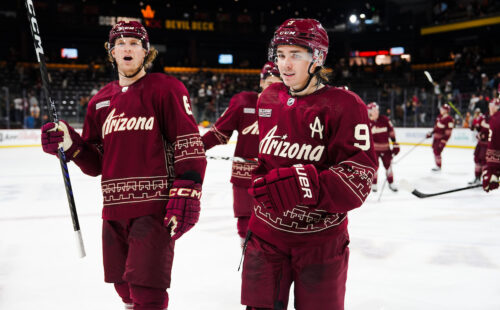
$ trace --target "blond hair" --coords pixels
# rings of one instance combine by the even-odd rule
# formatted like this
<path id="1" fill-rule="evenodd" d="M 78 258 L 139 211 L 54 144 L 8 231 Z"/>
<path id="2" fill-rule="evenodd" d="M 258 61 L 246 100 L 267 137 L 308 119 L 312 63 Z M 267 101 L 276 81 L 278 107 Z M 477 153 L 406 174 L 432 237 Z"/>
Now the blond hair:
<path id="1" fill-rule="evenodd" d="M 328 83 L 329 81 L 330 75 L 331 73 L 329 69 L 323 66 L 321 66 L 319 70 L 316 70 L 315 74 L 319 80 L 323 83 Z"/>

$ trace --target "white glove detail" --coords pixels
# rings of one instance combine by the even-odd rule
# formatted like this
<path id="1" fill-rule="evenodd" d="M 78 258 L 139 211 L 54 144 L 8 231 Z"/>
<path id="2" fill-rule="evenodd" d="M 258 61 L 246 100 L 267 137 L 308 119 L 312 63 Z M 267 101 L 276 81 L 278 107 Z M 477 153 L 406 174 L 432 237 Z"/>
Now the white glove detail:
<path id="1" fill-rule="evenodd" d="M 72 146 L 73 142 L 69 133 L 69 131 L 66 125 L 62 122 L 58 122 L 54 128 L 49 131 L 56 131 L 54 130 L 62 131 L 64 132 L 63 141 L 64 142 L 59 143 L 59 147 L 62 147 L 65 152 Z"/>

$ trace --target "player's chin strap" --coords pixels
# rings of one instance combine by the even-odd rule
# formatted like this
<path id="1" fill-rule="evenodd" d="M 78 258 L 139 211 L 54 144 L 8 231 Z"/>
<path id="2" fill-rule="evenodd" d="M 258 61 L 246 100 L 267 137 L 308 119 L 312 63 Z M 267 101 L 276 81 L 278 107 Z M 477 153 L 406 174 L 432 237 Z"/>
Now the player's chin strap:
<path id="1" fill-rule="evenodd" d="M 118 70 L 117 66 L 116 65 L 117 71 L 118 73 L 124 77 L 128 78 L 132 78 L 134 77 L 141 72 L 144 67 L 145 67 L 147 55 L 146 56 L 143 61 L 142 65 L 140 67 L 136 72 L 131 75 L 126 75 L 122 73 Z"/>
<path id="2" fill-rule="evenodd" d="M 316 67 L 316 68 L 313 73 L 310 72 L 313 64 L 316 62 L 312 60 L 308 68 L 308 72 L 309 76 L 305 86 L 298 90 L 295 90 L 290 87 L 289 90 L 290 95 L 296 95 L 305 90 L 309 85 L 312 80 L 312 79 L 321 68 L 319 67 L 321 66 Z M 320 84 L 320 80 L 318 78 L 317 83 L 318 86 Z"/>

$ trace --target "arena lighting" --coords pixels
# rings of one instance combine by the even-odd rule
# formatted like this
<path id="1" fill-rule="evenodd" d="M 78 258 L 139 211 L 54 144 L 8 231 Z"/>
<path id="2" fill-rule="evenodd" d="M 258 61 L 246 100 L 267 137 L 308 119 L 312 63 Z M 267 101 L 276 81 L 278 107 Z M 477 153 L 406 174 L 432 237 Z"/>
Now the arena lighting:
<path id="1" fill-rule="evenodd" d="M 233 55 L 231 54 L 219 54 L 218 60 L 219 64 L 233 64 Z"/>
<path id="2" fill-rule="evenodd" d="M 359 51 L 359 56 L 362 57 L 372 57 L 377 55 L 377 52 L 375 51 L 361 51 L 360 53 Z"/>
<path id="3" fill-rule="evenodd" d="M 381 50 L 377 51 L 361 51 L 358 53 L 356 52 L 357 55 L 359 55 L 359 57 L 373 57 L 379 55 L 388 55 L 390 54 L 388 50 Z"/>
<path id="4" fill-rule="evenodd" d="M 394 47 L 390 49 L 390 54 L 393 55 L 400 55 L 404 54 L 405 50 L 404 51 L 404 47 Z"/>
<path id="5" fill-rule="evenodd" d="M 72 59 L 78 59 L 78 50 L 75 48 L 61 48 L 61 58 Z"/>
<path id="6" fill-rule="evenodd" d="M 350 15 L 349 19 L 350 23 L 355 24 L 357 21 L 357 16 L 355 14 L 351 14 L 353 15 Z"/>

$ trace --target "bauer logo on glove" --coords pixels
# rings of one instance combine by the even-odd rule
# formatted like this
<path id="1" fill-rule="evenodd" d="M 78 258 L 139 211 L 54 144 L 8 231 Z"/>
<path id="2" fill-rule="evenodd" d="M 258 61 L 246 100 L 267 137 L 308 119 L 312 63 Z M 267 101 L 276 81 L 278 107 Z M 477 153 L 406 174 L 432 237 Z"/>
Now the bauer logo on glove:
<path id="1" fill-rule="evenodd" d="M 272 169 L 268 174 L 263 177 L 255 179 L 252 186 L 248 191 L 260 205 L 266 208 L 271 208 L 278 212 L 282 213 L 292 209 L 297 205 L 308 206 L 313 206 L 318 203 L 319 189 L 319 177 L 316 169 L 312 164 L 304 165 L 300 164 L 292 167 Z"/>

